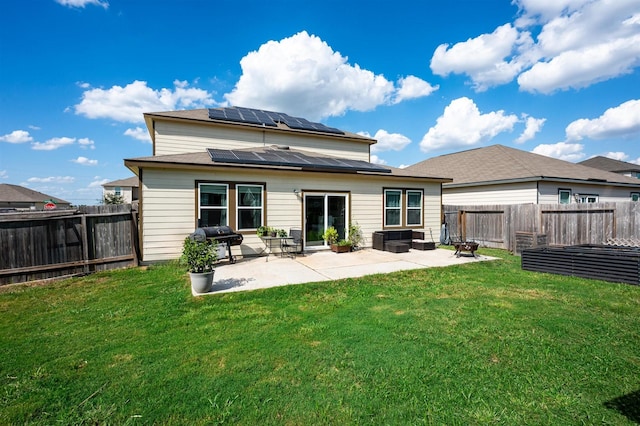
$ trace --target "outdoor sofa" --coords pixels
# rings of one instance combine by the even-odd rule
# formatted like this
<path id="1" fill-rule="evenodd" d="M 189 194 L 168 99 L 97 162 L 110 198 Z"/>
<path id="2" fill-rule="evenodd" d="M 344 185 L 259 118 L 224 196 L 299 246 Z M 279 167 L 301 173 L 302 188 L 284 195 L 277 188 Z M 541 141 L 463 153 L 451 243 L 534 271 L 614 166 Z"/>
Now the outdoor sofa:
<path id="1" fill-rule="evenodd" d="M 424 232 L 420 231 L 416 231 L 409 229 L 403 229 L 401 230 L 389 230 L 377 231 L 372 234 L 372 245 L 374 249 L 398 253 L 408 252 L 410 248 L 421 250 L 428 250 L 435 249 L 435 243 L 426 241 L 424 239 Z"/>

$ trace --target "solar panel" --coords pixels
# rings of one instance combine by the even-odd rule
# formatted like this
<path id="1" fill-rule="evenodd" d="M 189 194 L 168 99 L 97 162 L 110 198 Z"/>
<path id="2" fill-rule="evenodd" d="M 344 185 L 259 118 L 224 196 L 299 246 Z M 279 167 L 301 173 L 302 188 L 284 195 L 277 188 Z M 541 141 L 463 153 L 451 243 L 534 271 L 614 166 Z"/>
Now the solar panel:
<path id="1" fill-rule="evenodd" d="M 218 120 L 261 125 L 273 127 L 276 127 L 278 122 L 283 123 L 292 129 L 338 134 L 345 134 L 341 130 L 327 126 L 321 123 L 311 122 L 303 118 L 293 117 L 288 114 L 262 110 L 240 107 L 232 107 L 228 108 L 213 108 L 209 109 L 209 118 Z"/>
<path id="2" fill-rule="evenodd" d="M 339 170 L 349 172 L 367 171 L 372 172 L 390 173 L 390 170 L 382 166 L 358 160 L 343 159 L 327 157 L 319 157 L 308 155 L 298 152 L 294 152 L 283 150 L 261 151 L 222 150 L 211 148 L 207 150 L 213 162 L 226 163 L 260 165 L 283 166 L 301 167 L 304 170 Z"/>

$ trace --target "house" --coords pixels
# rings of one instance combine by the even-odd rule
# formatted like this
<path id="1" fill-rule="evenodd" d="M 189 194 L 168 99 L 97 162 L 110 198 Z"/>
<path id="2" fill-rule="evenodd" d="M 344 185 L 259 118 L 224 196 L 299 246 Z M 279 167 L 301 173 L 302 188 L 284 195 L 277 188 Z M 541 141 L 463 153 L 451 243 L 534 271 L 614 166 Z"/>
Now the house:
<path id="1" fill-rule="evenodd" d="M 601 156 L 596 156 L 578 163 L 585 166 L 616 173 L 635 178 L 640 178 L 640 165 L 613 159 Z"/>
<path id="2" fill-rule="evenodd" d="M 121 196 L 123 199 L 124 203 L 130 204 L 138 199 L 139 179 L 136 175 L 128 178 L 117 180 L 103 184 L 103 199 L 107 194 Z"/>
<path id="3" fill-rule="evenodd" d="M 66 209 L 70 208 L 71 203 L 62 199 L 45 194 L 31 189 L 16 185 L 10 184 L 0 184 L 0 210 L 33 210 Z"/>
<path id="4" fill-rule="evenodd" d="M 335 226 L 341 238 L 346 238 L 350 223 L 359 225 L 365 238 L 365 245 L 370 245 L 372 232 L 384 229 L 412 229 L 438 232 L 441 222 L 441 185 L 450 179 L 370 163 L 370 147 L 376 140 L 282 113 L 245 108 L 232 107 L 149 113 L 143 115 L 152 140 L 153 156 L 125 160 L 125 164 L 140 180 L 140 237 L 143 263 L 179 258 L 184 238 L 198 227 L 226 225 L 244 236 L 239 254 L 246 256 L 262 254 L 267 248 L 256 234 L 257 227 L 266 226 L 287 230 L 301 228 L 306 251 L 328 248 L 321 236 L 328 227 Z"/>
<path id="5" fill-rule="evenodd" d="M 637 200 L 640 192 L 640 181 L 634 178 L 500 145 L 494 145 L 431 158 L 406 168 L 407 172 L 418 174 L 444 176 L 452 178 L 452 182 L 443 184 L 443 205 L 475 205 L 520 204 L 530 203 L 537 204 L 564 204 L 586 202 L 609 202 Z"/>

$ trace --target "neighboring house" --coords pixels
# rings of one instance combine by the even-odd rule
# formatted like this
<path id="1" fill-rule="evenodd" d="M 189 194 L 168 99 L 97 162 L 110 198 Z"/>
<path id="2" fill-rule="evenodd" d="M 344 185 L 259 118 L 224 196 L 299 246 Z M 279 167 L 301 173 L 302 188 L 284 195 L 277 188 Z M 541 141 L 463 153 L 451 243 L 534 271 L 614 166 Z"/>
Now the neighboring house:
<path id="1" fill-rule="evenodd" d="M 564 204 L 584 202 L 609 202 L 637 200 L 640 193 L 640 181 L 637 179 L 500 145 L 488 146 L 431 158 L 404 169 L 412 173 L 451 177 L 453 182 L 443 184 L 443 205 L 480 205 L 533 203 L 538 204 Z"/>
<path id="2" fill-rule="evenodd" d="M 637 178 L 640 178 L 640 165 L 613 159 L 601 156 L 597 156 L 578 163 L 582 165 L 620 174 L 626 176 Z"/>
<path id="3" fill-rule="evenodd" d="M 0 184 L 0 210 L 6 210 L 10 209 L 21 210 L 44 210 L 46 205 L 46 209 L 70 209 L 71 203 L 67 201 L 27 188 L 21 186 L 10 184 Z"/>
<path id="4" fill-rule="evenodd" d="M 376 140 L 280 113 L 236 107 L 151 113 L 143 114 L 154 146 L 152 157 L 125 159 L 125 165 L 140 178 L 140 226 L 142 261 L 147 262 L 174 259 L 180 256 L 183 240 L 198 226 L 227 225 L 244 237 L 240 250 L 242 255 L 255 255 L 264 252 L 265 246 L 255 232 L 260 225 L 289 230 L 294 228 L 303 229 L 304 245 L 307 250 L 327 248 L 321 236 L 328 227 L 334 226 L 343 239 L 350 224 L 360 225 L 366 244 L 371 246 L 371 233 L 378 230 L 408 228 L 433 231 L 437 236 L 441 222 L 441 184 L 450 180 L 370 163 L 370 147 Z"/>
<path id="5" fill-rule="evenodd" d="M 130 204 L 134 201 L 138 200 L 139 184 L 139 179 L 136 175 L 129 178 L 117 180 L 103 184 L 103 200 L 105 195 L 109 194 L 122 196 L 124 203 Z"/>

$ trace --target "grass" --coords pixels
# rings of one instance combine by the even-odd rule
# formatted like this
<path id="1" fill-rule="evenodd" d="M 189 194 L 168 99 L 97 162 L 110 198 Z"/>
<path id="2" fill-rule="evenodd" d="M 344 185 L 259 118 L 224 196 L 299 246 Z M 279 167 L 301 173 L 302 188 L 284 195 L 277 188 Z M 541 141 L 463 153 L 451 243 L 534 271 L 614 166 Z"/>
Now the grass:
<path id="1" fill-rule="evenodd" d="M 484 254 L 500 256 L 502 260 L 239 293 L 192 298 L 186 273 L 172 265 L 116 271 L 66 280 L 39 287 L 18 286 L 0 294 L 0 424 L 394 424 L 533 424 L 632 424 L 640 421 L 640 287 L 520 271 L 519 259 L 503 252 L 483 250 Z"/>

